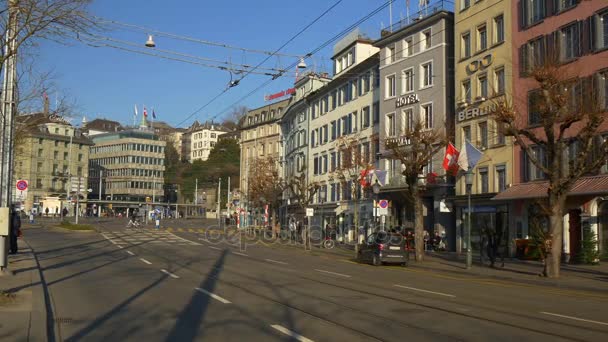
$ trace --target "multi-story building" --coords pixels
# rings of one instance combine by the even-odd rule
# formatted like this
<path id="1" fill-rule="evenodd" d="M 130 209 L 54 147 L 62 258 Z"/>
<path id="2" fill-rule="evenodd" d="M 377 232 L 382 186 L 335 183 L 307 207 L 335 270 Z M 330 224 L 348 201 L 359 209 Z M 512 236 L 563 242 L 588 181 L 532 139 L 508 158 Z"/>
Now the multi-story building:
<path id="1" fill-rule="evenodd" d="M 249 185 L 249 170 L 258 158 L 272 157 L 276 162 L 278 167 L 281 167 L 281 142 L 280 121 L 283 115 L 285 109 L 289 104 L 291 99 L 285 99 L 249 111 L 240 121 L 240 176 L 240 190 L 247 200 Z"/>
<path id="2" fill-rule="evenodd" d="M 572 80 L 571 89 L 574 101 L 587 101 L 596 98 L 605 109 L 608 102 L 608 9 L 606 1 L 547 1 L 532 0 L 508 2 L 512 15 L 511 24 L 511 33 L 513 49 L 513 83 L 512 87 L 513 103 L 520 117 L 518 121 L 533 129 L 538 123 L 538 116 L 533 109 L 539 85 L 528 73 L 534 66 L 544 63 L 548 58 L 561 64 L 560 77 Z M 608 170 L 606 166 L 597 175 L 585 175 L 574 184 L 566 202 L 568 212 L 563 219 L 563 253 L 571 259 L 580 251 L 583 234 L 589 230 L 599 234 L 600 248 L 604 251 L 608 250 L 608 183 Z M 494 199 L 510 202 L 509 223 L 514 229 L 510 234 L 510 238 L 525 238 L 532 234 L 531 224 L 534 218 L 541 221 L 542 228 L 547 228 L 547 221 L 542 219 L 544 215 L 535 204 L 538 199 L 546 198 L 548 185 L 545 174 L 535 166 L 519 146 L 514 146 L 513 185 L 497 195 Z M 584 91 L 584 84 L 593 84 L 594 97 Z M 571 147 L 565 160 L 576 157 L 576 148 Z M 538 157 L 543 157 L 543 149 L 533 145 Z M 608 132 L 608 121 L 604 121 L 599 131 Z"/>
<path id="3" fill-rule="evenodd" d="M 91 121 L 87 122 L 86 118 L 83 118 L 82 125 L 88 136 L 93 136 L 99 134 L 112 132 L 116 132 L 124 129 L 120 123 L 116 121 L 106 119 L 98 118 Z"/>
<path id="4" fill-rule="evenodd" d="M 327 74 L 319 74 L 309 71 L 297 78 L 295 84 L 295 90 L 290 103 L 285 110 L 280 122 L 283 147 L 283 179 L 290 184 L 295 178 L 303 178 L 305 185 L 310 184 L 309 174 L 308 170 L 313 167 L 308 163 L 310 159 L 310 146 L 308 142 L 308 138 L 310 130 L 310 107 L 306 97 L 330 81 Z M 291 192 L 284 193 L 285 205 L 280 215 L 281 219 L 282 225 L 285 226 L 288 214 L 302 221 L 305 214 L 297 200 L 303 198 L 302 194 L 298 195 Z"/>
<path id="5" fill-rule="evenodd" d="M 91 198 L 112 202 L 112 209 L 119 211 L 129 208 L 135 208 L 140 203 L 145 203 L 147 197 L 154 202 L 162 202 L 165 166 L 165 149 L 166 143 L 151 131 L 145 128 L 134 129 L 96 135 L 92 137 L 95 146 L 91 147 L 89 161 L 89 188 L 92 189 Z"/>
<path id="6" fill-rule="evenodd" d="M 87 196 L 86 188 L 88 173 L 89 148 L 92 144 L 91 140 L 82 134 L 80 130 L 73 126 L 64 118 L 54 115 L 49 115 L 48 111 L 44 113 L 16 116 L 17 134 L 15 139 L 14 170 L 14 185 L 20 180 L 25 180 L 28 184 L 27 190 L 22 191 L 18 189 L 13 190 L 13 203 L 20 203 L 21 208 L 27 212 L 42 213 L 58 214 L 67 206 L 70 215 L 74 215 L 73 205 L 69 201 L 79 193 L 80 200 L 85 200 Z"/>
<path id="7" fill-rule="evenodd" d="M 500 128 L 490 115 L 493 106 L 498 99 L 506 97 L 508 101 L 512 100 L 512 91 L 513 59 L 511 34 L 512 20 L 511 1 L 503 0 L 488 0 L 486 1 L 459 1 L 455 15 L 456 24 L 454 29 L 456 70 L 455 77 L 456 102 L 455 131 L 455 145 L 459 150 L 463 146 L 463 142 L 467 140 L 483 152 L 483 156 L 472 171 L 474 175 L 471 193 L 472 206 L 471 211 L 473 247 L 477 249 L 481 229 L 490 229 L 503 234 L 504 239 L 509 235 L 508 207 L 504 201 L 498 201 L 491 199 L 498 193 L 506 189 L 513 179 L 513 145 L 511 139 L 502 134 Z M 460 175 L 456 182 L 456 197 L 454 201 L 457 220 L 457 240 L 456 249 L 460 252 L 464 247 L 462 238 L 465 227 L 467 204 L 465 177 Z"/>
<path id="8" fill-rule="evenodd" d="M 379 49 L 373 46 L 372 40 L 355 31 L 336 44 L 333 57 L 335 74 L 331 81 L 306 97 L 308 105 L 306 112 L 309 124 L 308 178 L 319 185 L 319 190 L 313 200 L 314 216 L 311 221 L 313 227 L 325 227 L 329 225 L 336 228 L 338 239 L 353 240 L 356 226 L 371 227 L 373 201 L 368 191 L 360 186 L 361 171 L 376 169 L 376 153 L 379 147 L 378 132 L 378 99 L 380 91 L 378 80 Z M 303 133 L 301 140 L 305 140 Z"/>
<path id="9" fill-rule="evenodd" d="M 386 160 L 382 162 L 387 180 L 380 190 L 380 199 L 390 200 L 389 214 L 386 220 L 386 226 L 391 227 L 398 226 L 412 229 L 414 225 L 414 210 L 402 194 L 407 187 L 402 171 L 401 161 L 391 158 L 392 151 L 386 148 L 386 142 L 395 142 L 406 149 L 410 141 L 402 134 L 415 127 L 416 122 L 420 122 L 425 129 L 435 130 L 443 134 L 451 135 L 450 124 L 454 119 L 454 74 L 453 13 L 438 6 L 431 10 L 414 15 L 414 20 L 396 24 L 397 29 L 383 30 L 381 38 L 373 44 L 380 49 L 380 115 L 379 119 L 380 153 Z M 454 219 L 452 210 L 446 210 L 445 199 L 453 193 L 453 186 L 442 167 L 445 150 L 441 150 L 426 167 L 421 177 L 421 181 L 426 183 L 423 202 L 424 218 L 424 229 L 430 232 L 446 233 L 450 249 L 454 249 L 455 241 Z"/>
<path id="10" fill-rule="evenodd" d="M 182 155 L 182 159 L 186 159 L 190 164 L 196 160 L 207 160 L 210 152 L 217 142 L 219 136 L 228 132 L 228 130 L 216 124 L 210 123 L 200 124 L 197 120 L 181 135 Z"/>

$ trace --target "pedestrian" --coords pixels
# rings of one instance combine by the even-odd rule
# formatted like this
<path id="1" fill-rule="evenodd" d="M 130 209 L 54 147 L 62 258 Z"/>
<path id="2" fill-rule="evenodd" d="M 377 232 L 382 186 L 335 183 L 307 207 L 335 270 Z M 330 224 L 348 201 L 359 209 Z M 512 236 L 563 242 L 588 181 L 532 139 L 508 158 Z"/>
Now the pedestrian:
<path id="1" fill-rule="evenodd" d="M 19 210 L 13 209 L 11 216 L 9 231 L 10 254 L 16 254 L 18 251 L 18 244 L 17 240 L 20 234 L 21 223 L 21 219 L 19 214 Z"/>
<path id="2" fill-rule="evenodd" d="M 430 248 L 428 248 L 430 241 L 430 236 L 427 230 L 424 230 L 423 238 L 424 242 L 424 250 L 426 251 Z"/>
<path id="3" fill-rule="evenodd" d="M 63 210 L 63 217 L 66 217 L 68 213 L 68 209 L 64 207 Z M 48 208 L 47 209 L 48 211 Z"/>
<path id="4" fill-rule="evenodd" d="M 290 241 L 295 244 L 296 242 L 296 225 L 293 219 L 294 218 L 290 218 L 288 226 L 289 226 L 290 237 Z"/>
<path id="5" fill-rule="evenodd" d="M 498 248 L 496 235 L 493 230 L 489 229 L 486 230 L 487 234 L 487 251 L 488 257 L 490 260 L 490 267 L 495 268 L 496 254 Z"/>
<path id="6" fill-rule="evenodd" d="M 49 215 L 49 209 L 47 206 L 45 209 L 45 213 L 48 218 Z"/>

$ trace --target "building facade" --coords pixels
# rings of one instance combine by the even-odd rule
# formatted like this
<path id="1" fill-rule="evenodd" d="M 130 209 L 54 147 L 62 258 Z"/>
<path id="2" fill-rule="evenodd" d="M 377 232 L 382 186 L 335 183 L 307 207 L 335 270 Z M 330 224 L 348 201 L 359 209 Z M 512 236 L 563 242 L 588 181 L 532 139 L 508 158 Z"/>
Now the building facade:
<path id="1" fill-rule="evenodd" d="M 93 143 L 82 132 L 60 116 L 39 113 L 30 115 L 20 115 L 16 117 L 18 135 L 15 139 L 14 184 L 21 180 L 27 181 L 28 185 L 27 190 L 13 189 L 13 203 L 20 203 L 21 209 L 27 212 L 41 213 L 58 214 L 66 207 L 70 215 L 74 215 L 74 206 L 70 201 L 79 193 L 80 200 L 86 200 L 87 196 L 86 188 L 88 175 L 89 148 Z"/>
<path id="2" fill-rule="evenodd" d="M 408 140 L 402 138 L 402 133 L 414 128 L 419 119 L 425 129 L 434 130 L 449 136 L 452 125 L 448 124 L 454 120 L 454 93 L 453 30 L 454 20 L 453 13 L 439 6 L 428 12 L 421 12 L 417 19 L 404 24 L 398 23 L 399 29 L 393 31 L 385 29 L 382 36 L 374 45 L 380 48 L 380 79 L 379 124 L 380 152 L 383 158 L 382 167 L 387 173 L 386 182 L 381 188 L 379 199 L 390 200 L 389 214 L 386 218 L 386 226 L 391 228 L 397 226 L 409 229 L 414 228 L 414 210 L 403 194 L 407 187 L 400 160 L 391 159 L 392 151 L 386 148 L 386 142 L 395 142 L 407 148 Z M 442 164 L 445 148 L 432 159 L 420 177 L 425 186 L 423 205 L 424 215 L 424 229 L 431 233 L 435 231 L 446 235 L 450 249 L 454 249 L 456 238 L 453 212 L 445 204 L 446 198 L 454 192 L 450 177 L 446 177 Z M 431 181 L 427 181 L 429 175 L 433 175 Z"/>
<path id="3" fill-rule="evenodd" d="M 489 116 L 496 101 L 504 98 L 508 101 L 512 101 L 513 97 L 512 87 L 513 61 L 511 33 L 513 17 L 511 7 L 512 1 L 502 0 L 489 0 L 485 1 L 459 1 L 455 17 L 454 39 L 455 43 L 455 84 L 456 96 L 454 105 L 456 109 L 455 122 L 455 146 L 461 150 L 464 142 L 468 140 L 482 152 L 483 156 L 472 171 L 474 175 L 471 192 L 472 248 L 478 251 L 482 230 L 489 229 L 498 233 L 502 243 L 510 241 L 509 209 L 506 202 L 493 200 L 494 196 L 508 187 L 513 181 L 514 167 L 512 138 L 505 137 L 497 123 Z M 457 241 L 456 248 L 459 251 L 465 250 L 464 237 L 467 209 L 467 192 L 464 174 L 460 174 L 456 181 L 456 197 L 454 201 L 456 212 Z"/>
<path id="4" fill-rule="evenodd" d="M 534 109 L 535 97 L 539 86 L 529 73 L 531 69 L 550 59 L 561 64 L 560 77 L 573 80 L 569 89 L 575 102 L 596 98 L 604 108 L 608 107 L 608 6 L 604 1 L 567 1 L 549 2 L 535 1 L 524 2 L 510 2 L 513 47 L 513 102 L 522 123 L 533 129 L 538 123 Z M 583 236 L 591 230 L 598 235 L 602 251 L 608 250 L 608 204 L 605 199 L 608 192 L 608 169 L 605 165 L 597 174 L 584 176 L 575 183 L 566 202 L 568 212 L 563 219 L 563 252 L 566 260 L 575 260 L 580 250 Z M 546 231 L 548 227 L 547 220 L 535 204 L 537 200 L 546 198 L 548 185 L 545 174 L 532 163 L 519 146 L 514 146 L 513 185 L 497 195 L 494 199 L 508 202 L 510 206 L 509 220 L 513 230 L 511 237 L 515 239 L 525 239 L 534 233 L 532 223 L 540 221 L 540 228 Z M 584 84 L 591 84 L 594 94 L 585 97 Z M 571 148 L 564 160 L 576 157 L 576 148 Z M 608 121 L 604 121 L 599 131 L 608 132 Z M 538 156 L 542 157 L 543 151 L 533 146 Z"/>
<path id="5" fill-rule="evenodd" d="M 196 121 L 181 135 L 182 158 L 191 163 L 197 160 L 207 160 L 210 152 L 217 142 L 220 135 L 225 134 L 228 130 L 218 125 L 210 123 L 201 124 Z"/>
<path id="6" fill-rule="evenodd" d="M 138 208 L 138 203 L 155 202 L 163 202 L 164 191 L 165 151 L 166 142 L 162 140 L 152 132 L 144 128 L 96 135 L 92 137 L 95 146 L 91 147 L 89 162 L 89 188 L 92 189 L 91 198 L 112 201 L 114 210 L 121 211 L 127 208 Z"/>
<path id="7" fill-rule="evenodd" d="M 378 133 L 378 100 L 380 89 L 378 82 L 378 65 L 379 59 L 378 48 L 373 46 L 373 42 L 356 31 L 336 44 L 333 57 L 335 74 L 332 80 L 306 97 L 308 104 L 306 111 L 309 123 L 309 149 L 307 163 L 308 180 L 319 185 L 319 189 L 313 199 L 314 216 L 311 221 L 312 226 L 316 228 L 334 227 L 337 231 L 337 240 L 353 241 L 356 226 L 372 227 L 372 200 L 368 190 L 360 185 L 361 170 L 372 170 L 377 168 L 376 155 L 379 146 Z"/>
<path id="8" fill-rule="evenodd" d="M 248 200 L 248 194 L 250 174 L 249 170 L 259 158 L 273 158 L 280 169 L 282 165 L 280 162 L 282 157 L 281 150 L 281 138 L 280 121 L 283 115 L 285 108 L 290 104 L 291 98 L 278 101 L 249 111 L 241 120 L 239 129 L 240 133 L 240 181 L 239 188 L 241 193 L 244 194 L 244 200 Z M 279 174 L 283 174 L 280 170 Z"/>

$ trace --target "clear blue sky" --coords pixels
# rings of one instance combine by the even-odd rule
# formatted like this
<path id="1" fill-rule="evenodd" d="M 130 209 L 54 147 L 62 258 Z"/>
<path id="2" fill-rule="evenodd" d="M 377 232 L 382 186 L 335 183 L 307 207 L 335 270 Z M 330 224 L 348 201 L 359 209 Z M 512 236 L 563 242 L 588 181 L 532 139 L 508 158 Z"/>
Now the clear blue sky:
<path id="1" fill-rule="evenodd" d="M 43 70 L 54 70 L 58 87 L 77 102 L 78 108 L 90 120 L 97 117 L 103 117 L 119 121 L 124 124 L 132 123 L 135 103 L 139 106 L 139 119 L 142 115 L 141 108 L 145 103 L 149 113 L 153 106 L 158 119 L 173 125 L 178 124 L 222 90 L 230 79 L 229 72 L 122 51 L 107 47 L 95 48 L 76 42 L 69 46 L 47 43 L 41 44 L 39 61 Z M 255 49 L 268 50 L 276 49 L 333 4 L 335 0 L 292 1 L 288 0 L 242 0 L 220 1 L 180 0 L 98 0 L 90 7 L 93 14 L 104 18 L 151 28 L 161 31 Z M 299 55 L 310 51 L 383 4 L 386 0 L 345 0 L 298 38 L 280 52 Z M 171 50 L 197 56 L 255 65 L 266 56 L 155 36 L 157 48 Z M 218 114 L 269 78 L 268 76 L 248 75 L 244 81 L 180 126 L 188 126 L 194 119 L 204 121 Z M 292 74 L 273 82 L 240 104 L 253 108 L 264 104 L 263 96 L 291 87 L 294 79 Z M 147 37 L 144 33 L 122 27 L 115 27 L 102 35 L 143 45 Z M 377 38 L 382 24 L 388 27 L 389 13 L 388 8 L 361 25 L 361 30 L 372 38 Z M 331 72 L 331 45 L 306 62 L 309 66 L 324 67 Z M 263 65 L 272 68 L 281 65 L 285 68 L 296 60 L 292 57 L 273 57 Z M 394 22 L 406 14 L 405 0 L 395 0 L 393 6 Z M 419 1 L 411 0 L 411 12 L 415 12 Z M 54 93 L 50 97 L 53 103 Z"/>

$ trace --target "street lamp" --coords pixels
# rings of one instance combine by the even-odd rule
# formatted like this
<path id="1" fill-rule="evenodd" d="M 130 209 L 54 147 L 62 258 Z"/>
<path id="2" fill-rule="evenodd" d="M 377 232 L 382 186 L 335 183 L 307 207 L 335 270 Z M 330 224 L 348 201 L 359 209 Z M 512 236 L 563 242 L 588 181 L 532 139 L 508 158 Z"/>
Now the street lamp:
<path id="1" fill-rule="evenodd" d="M 465 178 L 466 190 L 468 198 L 467 221 L 467 231 L 466 242 L 467 246 L 466 257 L 466 268 L 470 269 L 472 265 L 472 260 L 471 237 L 471 196 L 472 188 L 474 173 L 469 169 L 465 174 Z"/>

